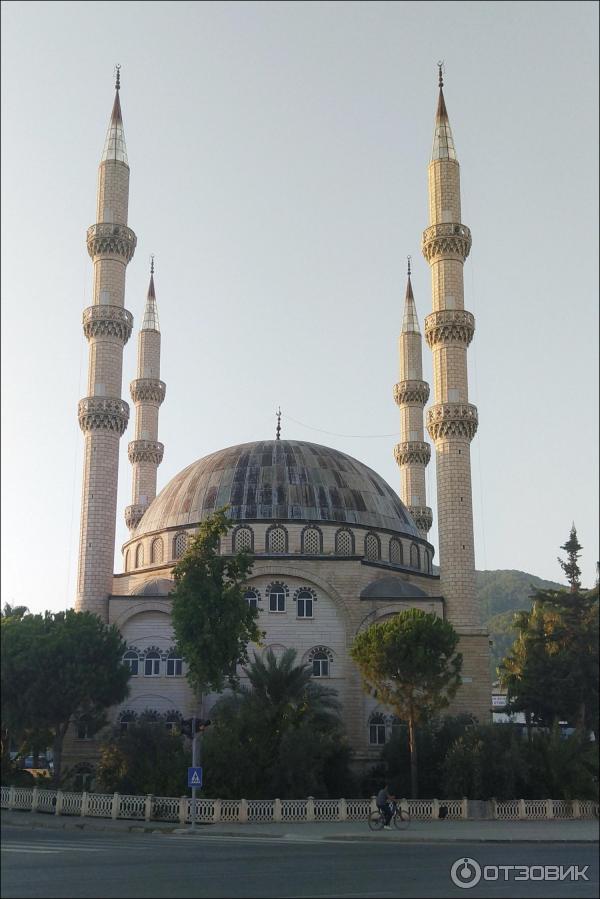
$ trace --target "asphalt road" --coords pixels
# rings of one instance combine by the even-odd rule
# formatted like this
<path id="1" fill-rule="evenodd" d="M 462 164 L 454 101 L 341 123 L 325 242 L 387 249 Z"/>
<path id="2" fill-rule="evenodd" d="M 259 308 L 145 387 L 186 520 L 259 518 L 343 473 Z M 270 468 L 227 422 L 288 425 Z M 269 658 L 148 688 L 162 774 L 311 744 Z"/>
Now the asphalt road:
<path id="1" fill-rule="evenodd" d="M 421 844 L 375 843 L 356 840 L 207 836 L 160 834 L 69 832 L 17 827 L 2 827 L 2 898 L 17 899 L 21 897 L 103 899 L 138 897 L 149 899 L 200 897 L 342 897 L 370 899 L 389 897 L 566 897 L 573 898 L 598 896 L 597 846 L 590 844 L 491 843 Z M 514 881 L 514 871 L 500 871 L 498 880 L 488 881 L 493 865 L 587 866 L 588 881 Z M 471 858 L 480 864 L 483 874 L 477 886 L 467 889 L 454 886 L 449 873 L 454 861 Z M 542 869 L 534 869 L 533 876 L 539 876 Z"/>

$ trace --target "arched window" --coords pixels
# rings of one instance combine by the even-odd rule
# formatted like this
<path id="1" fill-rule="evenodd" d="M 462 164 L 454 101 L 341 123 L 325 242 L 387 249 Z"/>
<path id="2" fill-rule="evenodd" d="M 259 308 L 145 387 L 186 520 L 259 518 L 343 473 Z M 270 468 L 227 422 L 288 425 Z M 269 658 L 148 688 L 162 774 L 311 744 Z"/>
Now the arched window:
<path id="1" fill-rule="evenodd" d="M 256 590 L 249 589 L 244 592 L 244 598 L 252 608 L 258 608 L 259 601 L 260 597 Z"/>
<path id="2" fill-rule="evenodd" d="M 167 676 L 173 677 L 182 675 L 182 658 L 177 652 L 170 652 L 167 658 L 167 663 L 166 672 Z"/>
<path id="3" fill-rule="evenodd" d="M 327 647 L 319 646 L 311 650 L 308 657 L 309 662 L 312 667 L 312 677 L 329 677 L 331 674 L 331 666 L 333 659 L 333 654 Z"/>
<path id="4" fill-rule="evenodd" d="M 346 529 L 337 530 L 335 537 L 335 551 L 336 555 L 349 556 L 354 554 L 354 538 L 352 532 Z"/>
<path id="5" fill-rule="evenodd" d="M 180 730 L 182 718 L 181 714 L 176 710 L 170 710 L 164 714 L 165 729 L 171 733 L 176 733 Z"/>
<path id="6" fill-rule="evenodd" d="M 144 670 L 144 676 L 159 676 L 160 672 L 160 654 L 156 651 L 150 651 L 145 655 Z"/>
<path id="7" fill-rule="evenodd" d="M 284 585 L 280 583 L 274 583 L 268 588 L 269 604 L 269 611 L 278 613 L 285 612 L 285 605 L 286 595 L 288 591 Z"/>
<path id="8" fill-rule="evenodd" d="M 386 723 L 384 715 L 378 713 L 376 714 L 372 714 L 369 719 L 369 743 L 372 745 L 383 745 L 386 741 Z"/>
<path id="9" fill-rule="evenodd" d="M 313 618 L 313 606 L 314 598 L 312 592 L 309 590 L 299 590 L 296 595 L 295 600 L 296 598 L 297 618 Z"/>
<path id="10" fill-rule="evenodd" d="M 281 527 L 272 527 L 267 532 L 267 551 L 274 554 L 285 553 L 287 552 L 287 531 Z"/>
<path id="11" fill-rule="evenodd" d="M 124 569 L 125 573 L 129 571 L 129 569 L 130 551 L 128 549 L 125 554 Z"/>
<path id="12" fill-rule="evenodd" d="M 180 533 L 174 538 L 173 545 L 173 559 L 180 559 L 184 554 L 186 550 L 187 546 L 187 533 Z"/>
<path id="13" fill-rule="evenodd" d="M 164 550 L 162 538 L 158 537 L 152 541 L 151 546 L 151 562 L 155 564 L 162 563 L 163 561 Z"/>
<path id="14" fill-rule="evenodd" d="M 420 566 L 420 557 L 419 550 L 418 546 L 414 543 L 412 543 L 410 549 L 410 565 L 417 570 Z"/>
<path id="15" fill-rule="evenodd" d="M 253 533 L 251 529 L 247 527 L 239 527 L 234 531 L 233 538 L 233 552 L 251 552 L 253 549 Z"/>
<path id="16" fill-rule="evenodd" d="M 432 573 L 431 553 L 428 549 L 424 549 L 424 570 L 428 573 Z"/>
<path id="17" fill-rule="evenodd" d="M 123 659 L 123 663 L 129 667 L 132 676 L 137 676 L 139 672 L 139 658 L 138 653 L 132 650 L 129 650 L 124 654 Z"/>
<path id="18" fill-rule="evenodd" d="M 322 553 L 322 536 L 320 530 L 314 527 L 306 527 L 302 533 L 302 550 L 303 554 L 318 554 Z"/>
<path id="19" fill-rule="evenodd" d="M 403 564 L 403 553 L 402 544 L 400 540 L 396 538 L 391 538 L 389 546 L 389 559 L 392 564 L 396 564 L 400 565 Z"/>
<path id="20" fill-rule="evenodd" d="M 137 716 L 135 712 L 130 710 L 122 712 L 119 716 L 119 730 L 121 734 L 125 733 L 129 725 L 135 722 Z"/>
<path id="21" fill-rule="evenodd" d="M 378 536 L 375 534 L 370 532 L 365 536 L 364 553 L 367 560 L 380 560 L 380 542 Z"/>
<path id="22" fill-rule="evenodd" d="M 144 563 L 144 550 L 143 545 L 141 543 L 137 545 L 135 553 L 135 567 L 138 568 L 142 567 Z"/>

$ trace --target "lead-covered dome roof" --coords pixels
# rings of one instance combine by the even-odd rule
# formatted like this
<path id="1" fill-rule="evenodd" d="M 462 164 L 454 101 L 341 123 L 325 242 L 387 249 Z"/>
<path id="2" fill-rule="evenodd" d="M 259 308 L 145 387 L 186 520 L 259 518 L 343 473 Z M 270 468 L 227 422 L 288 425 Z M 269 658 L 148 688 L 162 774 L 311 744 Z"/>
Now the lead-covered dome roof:
<path id="1" fill-rule="evenodd" d="M 242 444 L 220 450 L 194 462 L 174 477 L 152 502 L 138 525 L 135 536 L 170 528 L 195 525 L 223 506 L 229 505 L 228 515 L 233 521 L 258 520 L 338 522 L 396 531 L 418 537 L 418 531 L 407 510 L 395 492 L 377 473 L 349 455 L 329 447 L 293 440 L 272 440 Z"/>

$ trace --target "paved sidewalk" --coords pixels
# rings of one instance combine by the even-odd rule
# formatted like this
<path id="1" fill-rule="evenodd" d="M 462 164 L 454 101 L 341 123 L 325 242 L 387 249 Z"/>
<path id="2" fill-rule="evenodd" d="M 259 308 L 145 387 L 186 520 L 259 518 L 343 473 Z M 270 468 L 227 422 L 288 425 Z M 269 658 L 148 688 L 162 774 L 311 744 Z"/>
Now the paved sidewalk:
<path id="1" fill-rule="evenodd" d="M 214 836 L 279 838 L 289 840 L 342 840 L 414 842 L 558 842 L 597 842 L 599 837 L 598 820 L 581 820 L 527 821 L 495 821 L 481 820 L 459 821 L 412 821 L 408 830 L 371 832 L 366 822 L 300 822 L 253 824 L 235 824 L 225 823 L 196 825 L 196 837 Z M 3 825 L 94 831 L 165 833 L 188 834 L 192 840 L 194 835 L 189 828 L 173 822 L 166 823 L 60 816 L 38 813 L 2 810 L 1 821 Z"/>

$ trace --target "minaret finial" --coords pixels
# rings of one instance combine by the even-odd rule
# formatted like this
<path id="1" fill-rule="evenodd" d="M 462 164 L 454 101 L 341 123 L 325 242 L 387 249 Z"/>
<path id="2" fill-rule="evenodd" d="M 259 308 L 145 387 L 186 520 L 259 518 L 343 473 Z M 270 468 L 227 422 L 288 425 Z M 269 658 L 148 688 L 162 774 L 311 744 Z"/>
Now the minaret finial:
<path id="1" fill-rule="evenodd" d="M 442 89 L 443 87 L 443 73 L 444 61 L 442 60 L 437 63 L 439 71 L 439 88 Z"/>
<path id="2" fill-rule="evenodd" d="M 120 71 L 121 65 L 117 64 L 115 68 L 116 68 L 116 82 L 115 86 L 117 91 L 121 90 L 120 89 Z"/>
<path id="3" fill-rule="evenodd" d="M 280 425 L 281 417 L 281 410 L 279 406 L 276 414 L 277 418 L 276 439 L 278 441 L 280 440 L 281 424 Z"/>
<path id="4" fill-rule="evenodd" d="M 153 275 L 154 273 L 154 254 L 151 254 L 150 259 L 151 257 L 151 261 L 150 274 Z"/>
<path id="5" fill-rule="evenodd" d="M 408 268 L 408 272 L 407 272 L 409 279 L 411 275 L 411 255 L 409 255 L 407 256 Z"/>

